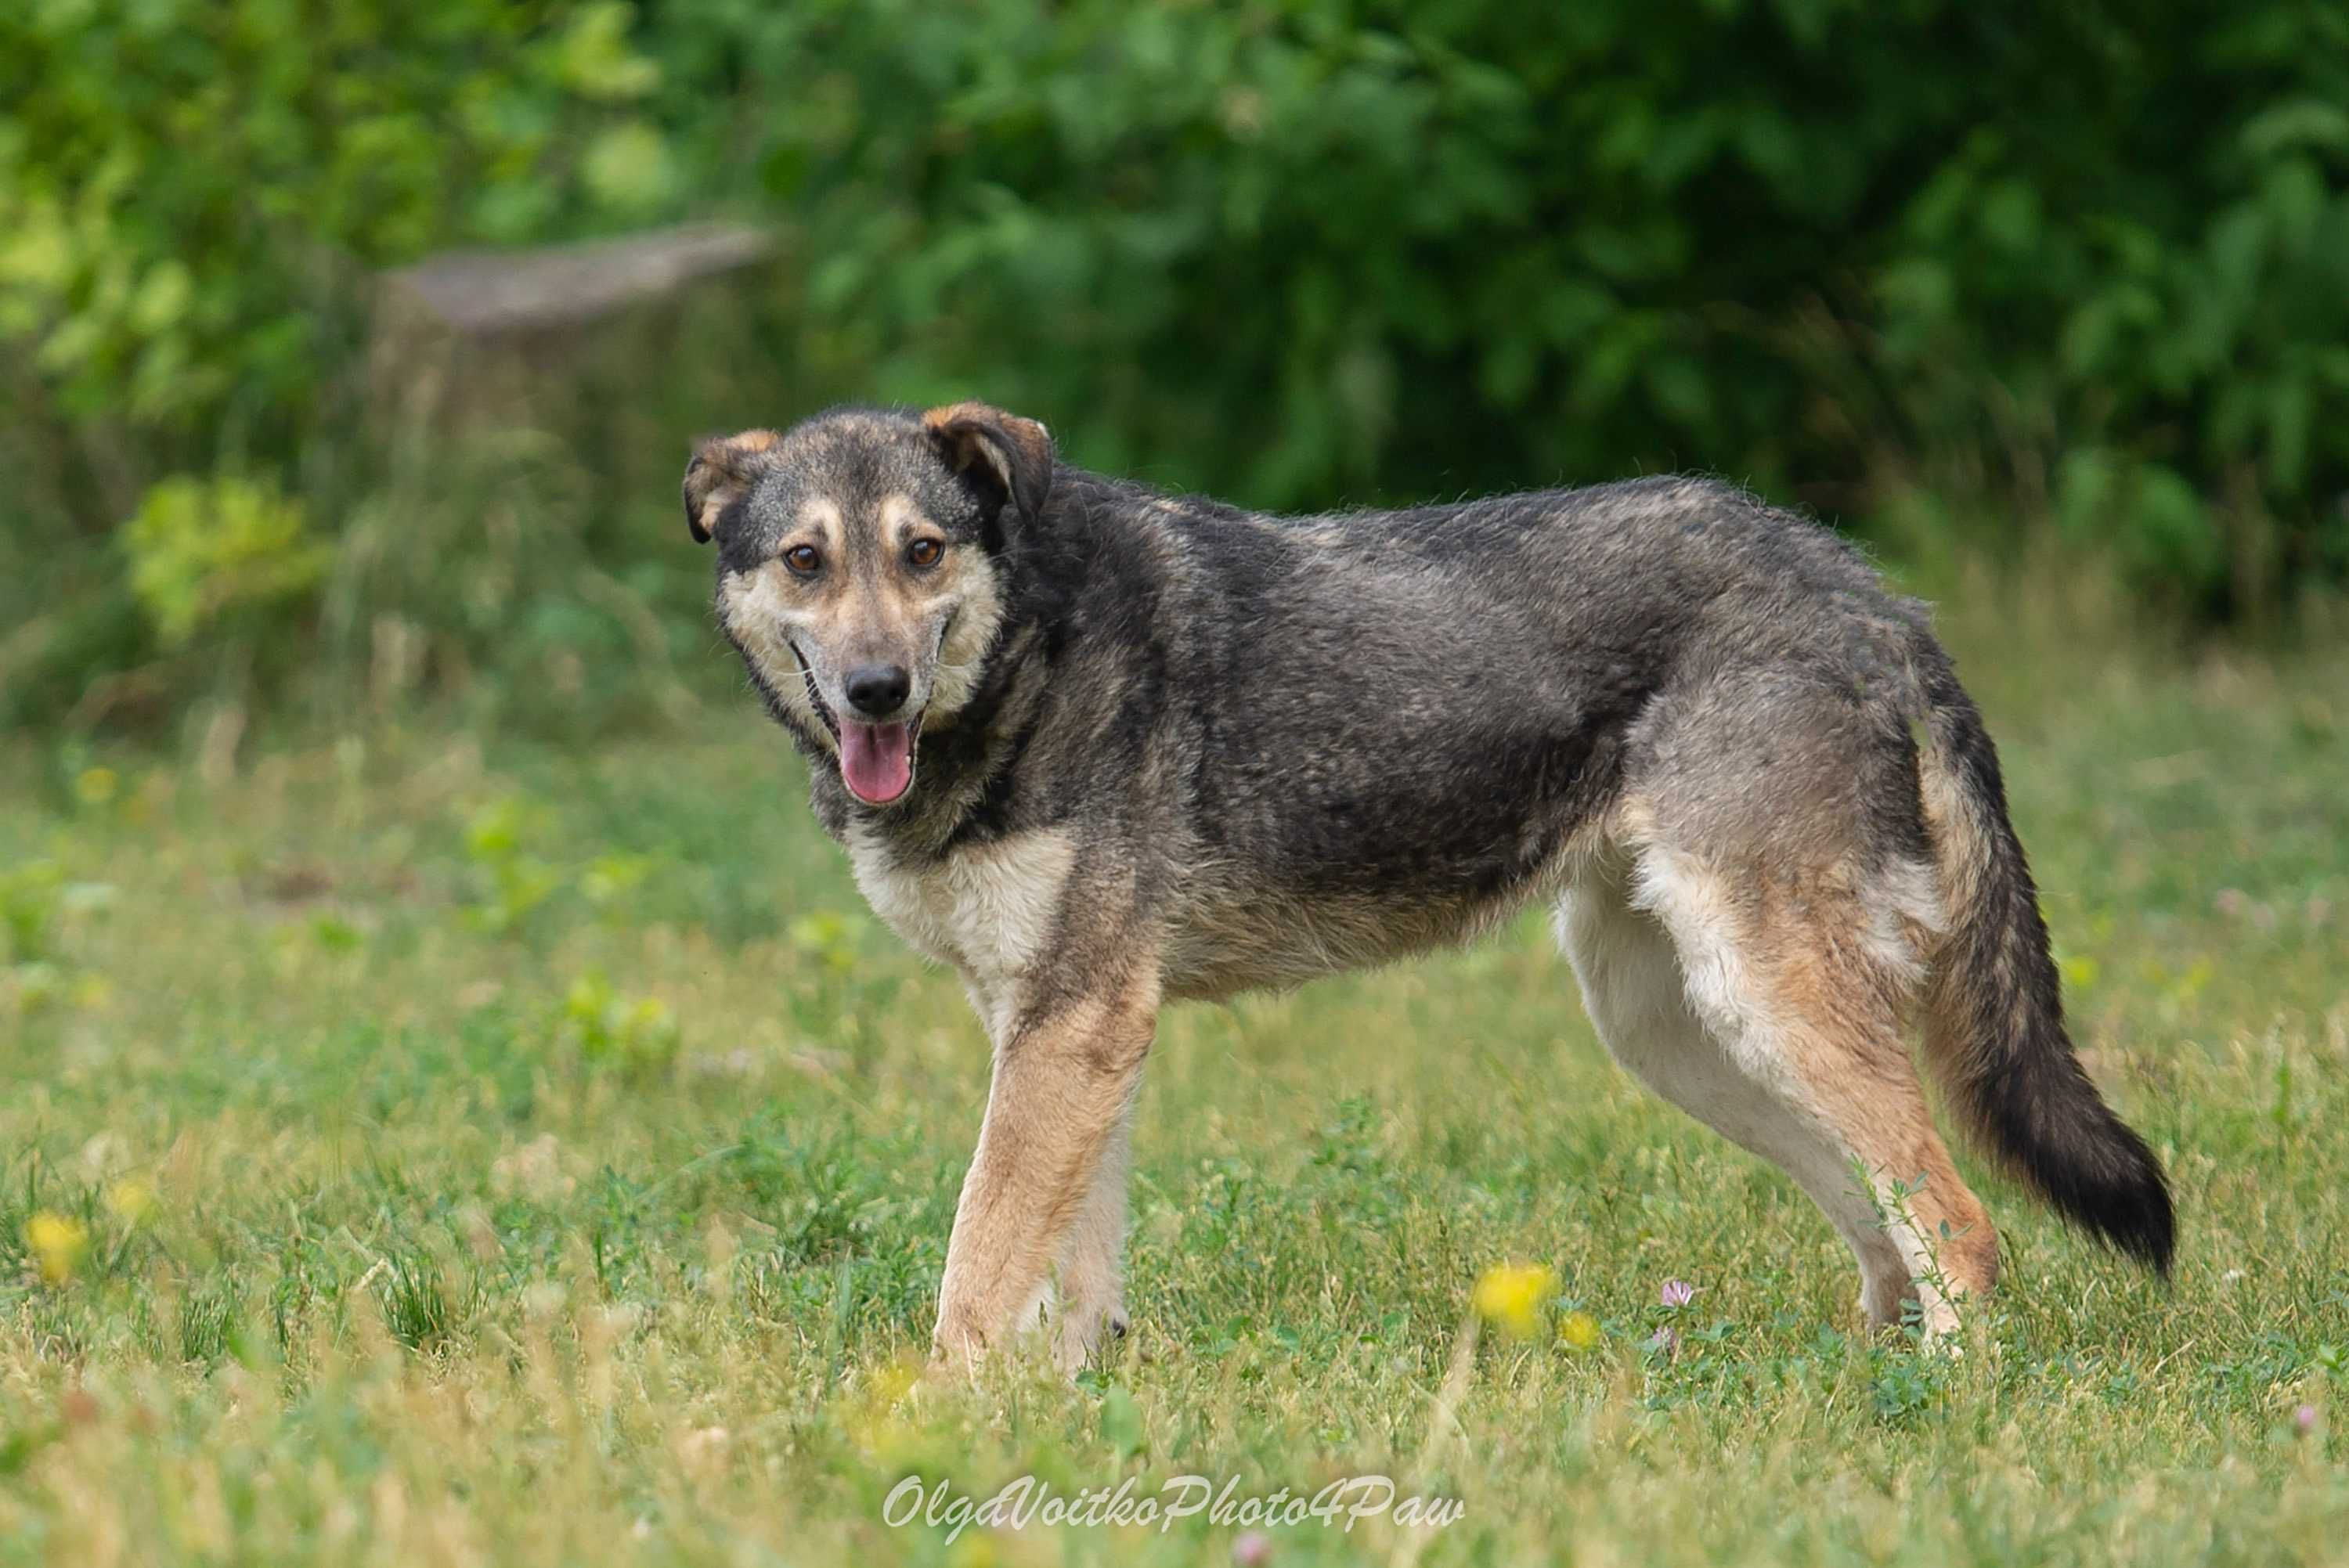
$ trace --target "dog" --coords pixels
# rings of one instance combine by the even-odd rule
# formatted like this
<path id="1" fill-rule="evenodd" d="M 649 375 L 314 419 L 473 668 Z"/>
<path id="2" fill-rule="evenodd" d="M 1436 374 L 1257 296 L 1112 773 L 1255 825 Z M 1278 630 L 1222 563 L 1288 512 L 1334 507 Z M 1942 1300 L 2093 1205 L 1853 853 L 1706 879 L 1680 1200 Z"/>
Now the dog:
<path id="1" fill-rule="evenodd" d="M 691 536 L 717 545 L 715 613 L 771 713 L 812 763 L 811 804 L 877 913 L 918 951 L 957 970 L 992 1044 L 992 1084 L 948 1243 L 933 1345 L 942 1364 L 965 1365 L 1039 1328 L 1071 1370 L 1126 1329 L 1121 1285 L 1130 1120 L 1161 1006 L 1302 981 L 1475 938 L 1536 901 L 1547 904 L 1596 1029 L 1622 1066 L 1689 1113 L 1787 1171 L 1857 1254 L 1865 1321 L 1946 1335 L 1998 1274 L 1998 1238 L 1933 1125 L 1903 1034 L 1919 1025 L 1925 1058 L 1981 1142 L 2064 1217 L 2167 1274 L 2174 1248 L 2173 1202 L 2157 1157 L 2100 1098 L 2068 1043 L 2050 946 L 1989 735 L 1919 603 L 1889 595 L 1864 559 L 1828 531 L 1713 480 L 1667 477 L 1407 510 L 1277 518 L 1064 465 L 1044 425 L 975 402 L 920 412 L 853 407 L 701 443 L 682 486 Z"/>

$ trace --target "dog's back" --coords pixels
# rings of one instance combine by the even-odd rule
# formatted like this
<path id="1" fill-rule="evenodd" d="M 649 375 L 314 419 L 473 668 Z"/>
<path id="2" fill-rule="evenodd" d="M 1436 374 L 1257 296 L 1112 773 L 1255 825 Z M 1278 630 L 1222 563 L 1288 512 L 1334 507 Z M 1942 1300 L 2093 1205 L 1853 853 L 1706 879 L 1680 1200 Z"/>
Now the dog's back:
<path id="1" fill-rule="evenodd" d="M 1086 626 L 1085 645 L 1054 677 L 1051 700 L 1089 739 L 1052 798 L 1127 817 L 1142 795 L 1170 896 L 1196 928 L 1171 977 L 1178 993 L 1289 980 L 1458 937 L 1556 887 L 1630 777 L 1686 772 L 1782 814 L 1811 809 L 1883 841 L 1877 852 L 1919 854 L 1922 843 L 1909 726 L 1924 715 L 1923 673 L 1942 666 L 1918 609 L 1885 595 L 1866 563 L 1829 532 L 1710 480 L 1659 480 L 1417 510 L 1273 520 L 1071 474 L 1093 537 L 1070 613 Z M 1672 715 L 1733 686 L 1740 726 L 1780 735 L 1770 758 L 1669 743 Z M 1886 791 L 1851 779 L 1855 749 L 1897 787 Z M 1129 750 L 1112 758 L 1095 741 L 1106 733 Z"/>

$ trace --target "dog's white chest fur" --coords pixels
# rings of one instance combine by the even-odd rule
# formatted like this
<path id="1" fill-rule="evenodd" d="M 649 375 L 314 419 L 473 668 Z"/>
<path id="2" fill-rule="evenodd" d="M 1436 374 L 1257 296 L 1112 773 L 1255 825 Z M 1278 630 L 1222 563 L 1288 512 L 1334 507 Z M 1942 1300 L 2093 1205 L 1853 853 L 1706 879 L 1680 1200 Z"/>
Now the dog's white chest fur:
<path id="1" fill-rule="evenodd" d="M 897 864 L 877 837 L 853 826 L 845 838 L 856 881 L 873 908 L 901 937 L 931 959 L 958 967 L 976 988 L 989 997 L 1000 997 L 1019 982 L 1050 940 L 1074 860 L 1074 845 L 1064 833 L 1037 830 L 957 850 L 938 862 L 914 869 Z"/>

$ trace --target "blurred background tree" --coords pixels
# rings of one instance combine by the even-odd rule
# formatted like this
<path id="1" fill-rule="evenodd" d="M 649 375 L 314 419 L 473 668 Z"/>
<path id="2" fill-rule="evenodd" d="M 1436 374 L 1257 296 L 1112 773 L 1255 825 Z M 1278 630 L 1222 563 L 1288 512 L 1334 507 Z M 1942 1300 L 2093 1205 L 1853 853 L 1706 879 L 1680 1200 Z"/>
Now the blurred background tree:
<path id="1" fill-rule="evenodd" d="M 1993 554 L 2048 540 L 2166 611 L 2206 622 L 2267 621 L 2349 579 L 2349 12 L 2325 0 L 2043 7 L 1937 0 L 1604 0 L 1549 8 L 1485 0 L 1033 5 L 903 0 L 27 0 L 0 15 L 0 351 L 15 414 L 0 437 L 0 718 L 138 727 L 207 690 L 226 700 L 304 694 L 330 710 L 419 687 L 517 719 L 626 723 L 674 702 L 678 663 L 703 654 L 702 573 L 667 515 L 686 438 L 718 426 L 788 420 L 826 401 L 985 397 L 1046 418 L 1077 460 L 1272 508 L 1329 508 L 1697 468 L 1915 546 Z M 533 339 L 450 420 L 387 418 L 377 273 L 443 248 L 564 242 L 712 215 L 756 223 L 779 240 L 776 263 L 619 324 Z"/>

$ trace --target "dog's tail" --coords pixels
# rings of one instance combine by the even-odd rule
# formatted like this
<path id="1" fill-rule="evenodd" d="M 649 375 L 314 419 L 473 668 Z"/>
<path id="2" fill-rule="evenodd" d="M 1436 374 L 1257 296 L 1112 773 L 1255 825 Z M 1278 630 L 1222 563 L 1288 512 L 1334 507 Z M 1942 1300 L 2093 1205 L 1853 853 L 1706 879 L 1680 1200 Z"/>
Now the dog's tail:
<path id="1" fill-rule="evenodd" d="M 2025 856 L 2009 819 L 1998 758 L 1977 709 L 1951 676 L 1931 696 L 1929 744 L 1920 753 L 1920 789 L 1940 865 L 1948 923 L 1925 994 L 1926 1057 L 1980 1140 L 2067 1219 L 2168 1275 L 2174 1247 L 2174 1205 L 2161 1167 L 2147 1145 L 2106 1105 L 2075 1057 L 2063 1019 L 2058 977 Z"/>

